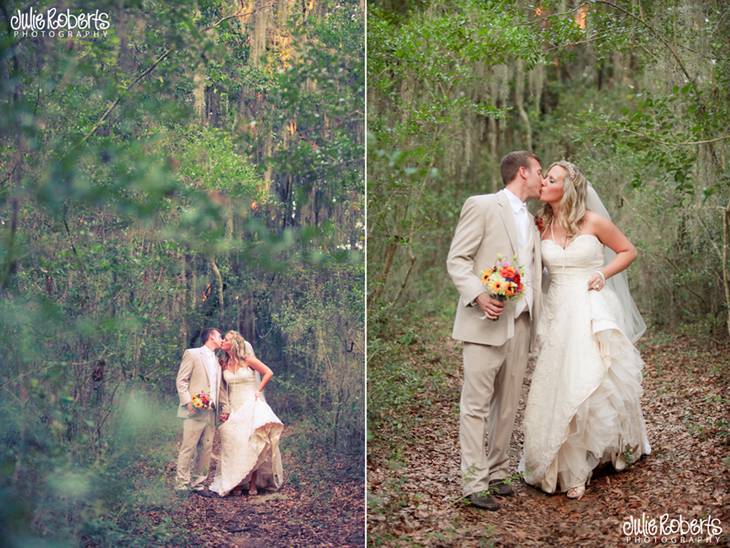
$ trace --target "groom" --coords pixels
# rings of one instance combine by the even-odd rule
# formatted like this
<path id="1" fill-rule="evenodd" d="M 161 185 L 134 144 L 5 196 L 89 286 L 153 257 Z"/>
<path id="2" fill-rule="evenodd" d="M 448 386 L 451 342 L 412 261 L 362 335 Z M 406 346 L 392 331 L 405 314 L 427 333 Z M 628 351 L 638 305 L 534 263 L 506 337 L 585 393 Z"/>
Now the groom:
<path id="1" fill-rule="evenodd" d="M 191 490 L 207 496 L 203 483 L 207 477 L 216 425 L 220 409 L 227 408 L 227 392 L 221 389 L 221 368 L 214 352 L 222 346 L 221 332 L 215 328 L 205 328 L 201 334 L 202 347 L 188 349 L 184 352 L 176 380 L 176 385 L 179 398 L 178 417 L 183 419 L 183 436 L 177 462 L 175 489 L 178 493 L 186 494 Z M 196 410 L 192 403 L 192 397 L 204 392 L 210 400 L 210 408 L 205 410 Z"/>
<path id="2" fill-rule="evenodd" d="M 541 162 L 535 154 L 527 151 L 514 151 L 502 158 L 500 169 L 504 188 L 496 193 L 469 197 L 464 204 L 447 259 L 448 272 L 460 295 L 453 330 L 452 337 L 463 342 L 464 379 L 460 404 L 460 431 L 462 492 L 474 506 L 496 511 L 500 506 L 492 495 L 507 496 L 514 494 L 506 479 L 510 476 L 508 451 L 530 347 L 534 339 L 534 325 L 540 306 L 541 269 L 540 238 L 532 215 L 527 211 L 525 200 L 539 198 L 542 179 Z M 516 300 L 504 303 L 489 296 L 480 280 L 480 272 L 496 263 L 499 255 L 524 267 L 524 294 Z M 485 434 L 489 434 L 489 448 L 485 447 Z"/>

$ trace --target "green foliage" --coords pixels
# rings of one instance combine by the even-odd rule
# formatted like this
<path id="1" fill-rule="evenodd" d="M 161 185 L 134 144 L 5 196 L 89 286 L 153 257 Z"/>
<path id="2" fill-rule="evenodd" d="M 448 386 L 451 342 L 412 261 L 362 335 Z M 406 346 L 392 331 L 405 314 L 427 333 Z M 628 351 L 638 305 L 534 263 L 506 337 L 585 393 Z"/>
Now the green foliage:
<path id="1" fill-rule="evenodd" d="M 691 334 L 692 339 L 727 336 L 728 307 L 722 281 L 730 266 L 723 263 L 723 215 L 730 202 L 730 180 L 727 175 L 730 65 L 728 6 L 679 0 L 604 4 L 592 3 L 489 1 L 432 1 L 397 3 L 385 0 L 371 3 L 368 22 L 368 445 L 375 482 L 367 504 L 373 518 L 369 538 L 374 545 L 398 543 L 409 527 L 388 518 L 395 515 L 417 515 L 422 507 L 400 473 L 418 420 L 430 410 L 428 398 L 442 390 L 444 379 L 432 374 L 432 366 L 449 373 L 460 367 L 458 357 L 446 341 L 458 296 L 446 272 L 445 261 L 462 205 L 468 196 L 500 190 L 499 163 L 504 153 L 531 147 L 542 159 L 543 168 L 563 157 L 577 164 L 596 188 L 615 221 L 639 250 L 639 258 L 628 270 L 632 293 L 650 327 L 646 340 L 657 333 Z M 725 436 L 727 423 L 686 417 L 695 437 L 703 440 L 717 432 Z M 458 396 L 445 416 L 448 424 L 458 423 Z M 429 342 L 438 349 L 432 363 L 428 354 Z M 453 537 L 463 541 L 467 526 Z M 654 359 L 660 378 L 662 364 Z"/>
<path id="2" fill-rule="evenodd" d="M 174 381 L 182 350 L 198 344 L 199 329 L 210 325 L 241 331 L 276 375 L 266 394 L 273 408 L 292 429 L 317 429 L 282 452 L 361 460 L 364 451 L 363 302 L 363 110 L 364 82 L 363 21 L 358 2 L 325 1 L 306 17 L 277 3 L 257 61 L 253 60 L 254 19 L 233 18 L 208 28 L 231 13 L 231 5 L 215 0 L 201 3 L 196 14 L 187 5 L 155 1 L 94 6 L 113 13 L 108 37 L 91 40 L 26 39 L 0 34 L 3 77 L 0 81 L 0 307 L 1 386 L 7 396 L 0 406 L 3 504 L 0 508 L 0 526 L 14 544 L 181 545 L 191 541 L 170 525 L 176 440 L 180 430 Z M 11 1 L 7 13 L 27 8 Z"/>
<path id="3" fill-rule="evenodd" d="M 722 83 L 728 81 L 728 45 L 719 38 L 727 28 L 727 8 L 683 2 L 641 3 L 641 10 L 629 13 L 607 5 L 587 5 L 565 12 L 558 1 L 541 3 L 539 7 L 517 2 L 444 2 L 410 3 L 407 12 L 380 1 L 369 12 L 369 121 L 368 268 L 371 333 L 387 338 L 392 326 L 387 320 L 394 307 L 405 307 L 415 317 L 456 297 L 443 265 L 461 205 L 467 196 L 499 190 L 498 166 L 502 154 L 532 145 L 546 165 L 562 157 L 576 162 L 599 192 L 618 225 L 636 245 L 641 256 L 629 271 L 636 300 L 650 323 L 676 328 L 679 323 L 710 320 L 711 331 L 721 330 L 727 318 L 722 275 L 722 210 L 727 207 L 730 188 L 726 167 L 728 154 L 727 124 L 730 108 Z"/>
<path id="4" fill-rule="evenodd" d="M 207 190 L 223 192 L 231 196 L 241 196 L 257 200 L 266 199 L 265 195 L 260 195 L 262 181 L 251 164 L 243 154 L 244 150 L 235 150 L 232 135 L 218 128 L 193 128 L 186 133 L 176 132 L 168 138 L 178 140 L 183 146 L 177 151 L 174 147 L 171 151 L 180 162 L 179 175 L 193 187 Z"/>

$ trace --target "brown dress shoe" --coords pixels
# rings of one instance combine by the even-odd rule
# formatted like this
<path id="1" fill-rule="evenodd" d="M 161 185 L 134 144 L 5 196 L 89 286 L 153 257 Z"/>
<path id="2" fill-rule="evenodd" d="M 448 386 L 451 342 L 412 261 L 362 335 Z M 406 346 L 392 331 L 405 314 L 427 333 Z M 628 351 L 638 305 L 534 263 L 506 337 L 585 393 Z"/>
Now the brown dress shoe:
<path id="1" fill-rule="evenodd" d="M 483 509 L 494 511 L 498 510 L 500 506 L 492 496 L 486 492 L 471 493 L 467 498 L 470 503 L 474 506 Z"/>
<path id="2" fill-rule="evenodd" d="M 489 482 L 489 489 L 492 494 L 503 497 L 508 496 L 512 496 L 514 493 L 512 486 L 503 480 L 494 480 Z"/>

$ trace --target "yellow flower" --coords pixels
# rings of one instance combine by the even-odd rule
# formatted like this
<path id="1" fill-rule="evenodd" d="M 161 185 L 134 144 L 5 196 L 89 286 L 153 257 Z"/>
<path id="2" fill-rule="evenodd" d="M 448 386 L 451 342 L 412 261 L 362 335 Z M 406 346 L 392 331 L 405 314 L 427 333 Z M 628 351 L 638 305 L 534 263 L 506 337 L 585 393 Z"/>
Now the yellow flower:
<path id="1" fill-rule="evenodd" d="M 489 282 L 488 288 L 491 293 L 495 295 L 500 295 L 504 289 L 504 282 L 497 280 L 493 280 Z"/>

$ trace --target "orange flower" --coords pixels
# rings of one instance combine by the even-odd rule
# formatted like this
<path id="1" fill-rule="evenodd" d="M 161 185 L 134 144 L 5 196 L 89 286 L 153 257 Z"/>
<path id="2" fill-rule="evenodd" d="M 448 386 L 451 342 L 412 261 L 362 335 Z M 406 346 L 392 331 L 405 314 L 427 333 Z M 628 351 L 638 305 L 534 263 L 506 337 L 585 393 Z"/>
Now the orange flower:
<path id="1" fill-rule="evenodd" d="M 514 268 L 510 266 L 505 266 L 507 267 L 503 267 L 500 271 L 500 275 L 504 278 L 506 279 L 510 279 L 515 276 L 516 272 Z"/>

